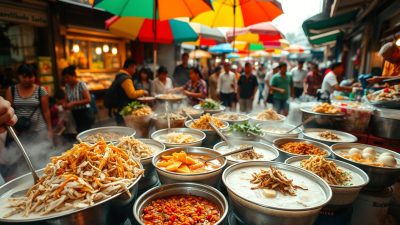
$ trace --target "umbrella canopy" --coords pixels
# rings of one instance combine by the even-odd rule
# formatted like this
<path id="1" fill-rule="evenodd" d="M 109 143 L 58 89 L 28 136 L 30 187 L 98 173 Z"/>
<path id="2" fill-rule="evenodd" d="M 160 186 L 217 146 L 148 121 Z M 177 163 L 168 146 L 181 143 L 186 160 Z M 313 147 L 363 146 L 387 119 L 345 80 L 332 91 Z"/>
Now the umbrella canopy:
<path id="1" fill-rule="evenodd" d="M 212 10 L 211 0 L 95 0 L 92 7 L 103 9 L 115 15 L 121 16 L 125 16 L 140 17 L 151 19 L 155 18 L 157 14 L 157 19 L 164 20 L 180 17 L 189 17 L 191 18 L 203 12 L 207 11 Z M 156 15 L 153 15 L 155 11 Z"/>
<path id="2" fill-rule="evenodd" d="M 240 41 L 235 41 L 235 42 L 231 44 L 233 45 L 240 51 L 245 52 L 265 50 L 264 45 L 261 43 L 251 43 Z"/>
<path id="3" fill-rule="evenodd" d="M 211 58 L 212 56 L 209 52 L 202 50 L 194 50 L 189 53 L 189 57 L 193 59 L 207 58 Z"/>
<path id="4" fill-rule="evenodd" d="M 250 52 L 250 56 L 255 57 L 265 57 L 270 56 L 270 53 L 269 53 L 265 51 L 256 51 L 251 53 Z"/>
<path id="5" fill-rule="evenodd" d="M 262 22 L 264 23 L 260 23 L 249 26 L 248 27 L 235 29 L 235 33 L 236 37 L 235 40 L 239 41 L 256 42 L 272 40 L 275 40 L 283 38 L 284 36 L 276 27 L 269 22 Z M 226 31 L 226 34 L 228 41 L 232 41 L 234 36 L 234 31 L 233 29 Z"/>
<path id="6" fill-rule="evenodd" d="M 202 38 L 206 39 L 210 39 L 214 40 L 218 42 L 225 42 L 226 40 L 225 36 L 219 29 L 213 28 L 197 23 L 195 23 L 191 22 L 190 25 L 193 29 L 199 36 L 200 34 Z"/>
<path id="7" fill-rule="evenodd" d="M 212 5 L 215 11 L 208 11 L 201 14 L 193 18 L 192 22 L 196 22 L 212 27 L 243 27 L 248 26 L 262 22 L 271 21 L 283 13 L 281 6 L 277 1 L 271 0 L 266 1 L 254 0 L 213 0 Z"/>
<path id="8" fill-rule="evenodd" d="M 234 48 L 230 45 L 232 44 L 226 43 L 222 43 L 224 44 L 220 44 L 210 47 L 208 51 L 212 53 L 220 54 L 223 53 L 228 53 L 235 52 L 238 50 Z"/>
<path id="9" fill-rule="evenodd" d="M 241 57 L 238 53 L 230 53 L 225 57 L 228 59 L 237 59 Z"/>
<path id="10" fill-rule="evenodd" d="M 264 41 L 263 42 L 263 43 L 266 49 L 284 49 L 289 47 L 290 45 L 290 43 L 285 39 L 278 39 L 280 40 Z"/>
<path id="11" fill-rule="evenodd" d="M 290 53 L 303 53 L 304 51 L 304 47 L 303 47 L 299 45 L 293 44 L 294 45 L 290 45 L 288 48 L 284 49 Z"/>
<path id="12" fill-rule="evenodd" d="M 154 37 L 154 33 L 153 26 L 154 24 L 152 19 L 148 19 L 135 17 L 122 17 L 114 16 L 106 21 L 106 27 L 114 34 L 135 40 L 137 39 L 143 42 L 154 42 L 164 44 L 169 44 L 179 42 L 194 41 L 198 39 L 198 35 L 196 33 L 189 24 L 189 23 L 177 20 L 163 20 L 165 21 L 156 20 L 156 38 Z"/>

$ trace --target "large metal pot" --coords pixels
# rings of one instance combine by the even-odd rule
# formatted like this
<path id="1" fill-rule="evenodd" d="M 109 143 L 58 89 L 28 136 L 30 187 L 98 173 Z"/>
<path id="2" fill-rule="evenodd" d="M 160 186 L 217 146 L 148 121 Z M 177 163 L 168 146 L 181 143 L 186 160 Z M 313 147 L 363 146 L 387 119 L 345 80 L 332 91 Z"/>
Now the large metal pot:
<path id="1" fill-rule="evenodd" d="M 342 143 L 336 144 L 331 146 L 332 151 L 335 159 L 338 159 L 356 166 L 364 171 L 368 175 L 370 180 L 368 184 L 364 189 L 375 190 L 381 190 L 390 186 L 394 184 L 396 180 L 400 175 L 400 165 L 399 167 L 400 159 L 400 154 L 390 150 L 383 148 L 364 144 L 354 143 Z M 367 147 L 371 147 L 376 150 L 376 152 L 380 154 L 384 152 L 389 152 L 394 155 L 397 161 L 397 167 L 393 168 L 372 166 L 356 162 L 348 159 L 340 155 L 339 152 L 344 150 L 348 150 L 353 148 L 363 149 Z"/>
<path id="2" fill-rule="evenodd" d="M 369 178 L 367 174 L 357 167 L 347 163 L 338 160 L 330 159 L 326 160 L 332 161 L 339 167 L 343 168 L 348 171 L 354 173 L 362 179 L 362 183 L 355 185 L 354 184 L 350 185 L 330 185 L 333 194 L 331 199 L 328 205 L 335 208 L 350 205 L 356 199 L 361 189 L 369 182 Z M 296 156 L 286 159 L 285 163 L 293 166 L 300 167 L 300 162 L 311 157 L 309 156 Z"/>
<path id="3" fill-rule="evenodd" d="M 165 145 L 157 141 L 150 139 L 137 139 L 142 142 L 152 149 L 154 151 L 154 155 L 150 157 L 144 158 L 139 161 L 143 164 L 144 171 L 144 175 L 142 179 L 140 180 L 139 185 L 139 192 L 141 192 L 144 190 L 146 190 L 153 185 L 158 182 L 158 179 L 157 174 L 153 165 L 152 164 L 152 160 L 153 156 L 161 152 L 165 150 Z"/>
<path id="4" fill-rule="evenodd" d="M 217 169 L 213 170 L 209 172 L 190 174 L 186 174 L 174 172 L 170 172 L 161 168 L 157 167 L 157 163 L 162 155 L 170 155 L 175 152 L 179 152 L 184 151 L 189 154 L 196 154 L 209 156 L 214 157 L 221 155 L 220 153 L 208 148 L 196 147 L 183 147 L 179 148 L 172 148 L 162 152 L 152 158 L 152 163 L 156 170 L 159 178 L 162 184 L 167 184 L 183 182 L 195 182 L 205 184 L 216 187 L 221 177 L 221 173 L 226 165 L 227 161 L 224 157 L 217 159 L 222 166 Z"/>
<path id="5" fill-rule="evenodd" d="M 140 175 L 128 188 L 131 194 L 130 198 L 126 192 L 122 192 L 102 201 L 96 203 L 92 206 L 86 208 L 57 213 L 53 213 L 33 219 L 34 218 L 25 217 L 14 219 L 0 217 L 0 224 L 12 224 L 47 225 L 58 225 L 62 224 L 75 225 L 90 225 L 94 224 L 98 225 L 121 224 L 127 219 L 134 200 L 137 194 L 139 180 L 143 177 Z M 8 182 L 0 187 L 0 200 L 3 199 L 4 201 L 9 197 L 14 193 L 28 188 L 33 185 L 33 179 L 31 173 L 28 173 Z M 43 169 L 36 171 L 40 177 L 43 173 Z M 138 161 L 139 168 L 143 168 L 141 164 Z M 1 204 L 6 204 L 5 201 Z"/>
<path id="6" fill-rule="evenodd" d="M 148 138 L 149 134 L 151 119 L 153 114 L 148 114 L 150 115 L 140 116 L 132 116 L 134 115 L 123 116 L 124 121 L 127 127 L 129 127 L 133 128 L 138 131 L 136 135 L 139 138 Z"/>
<path id="7" fill-rule="evenodd" d="M 103 133 L 103 134 L 108 133 L 116 134 L 117 135 L 121 137 L 125 136 L 129 136 L 133 137 L 136 133 L 135 129 L 129 127 L 117 126 L 108 126 L 106 127 L 100 127 L 87 130 L 82 132 L 78 134 L 76 138 L 78 141 L 82 141 L 87 142 L 85 139 L 89 137 L 90 136 Z M 107 143 L 114 142 L 112 143 L 117 143 L 119 138 L 112 140 L 108 140 L 107 137 L 103 137 Z M 94 143 L 96 142 L 89 141 L 89 142 L 90 143 Z"/>
<path id="8" fill-rule="evenodd" d="M 151 189 L 146 192 L 137 199 L 133 207 L 133 213 L 134 217 L 139 224 L 144 225 L 142 219 L 143 209 L 152 201 L 159 198 L 167 197 L 173 195 L 190 195 L 199 196 L 211 201 L 216 204 L 220 212 L 220 220 L 214 224 L 219 225 L 223 224 L 226 217 L 228 213 L 229 209 L 228 203 L 224 196 L 216 189 L 207 185 L 200 184 L 194 183 L 178 183 L 172 184 L 164 185 L 157 187 Z"/>
<path id="9" fill-rule="evenodd" d="M 181 147 L 190 146 L 199 147 L 201 146 L 203 141 L 206 137 L 206 134 L 200 130 L 198 130 L 190 128 L 169 128 L 171 129 L 166 129 L 155 131 L 151 136 L 151 138 L 158 141 L 162 143 L 168 148 Z M 191 143 L 179 144 L 169 143 L 162 139 L 162 136 L 172 132 L 176 132 L 188 134 L 197 139 L 197 141 Z"/>
<path id="10" fill-rule="evenodd" d="M 309 225 L 313 224 L 323 206 L 329 202 L 332 196 L 332 192 L 330 187 L 325 181 L 314 174 L 305 170 L 286 164 L 275 162 L 254 162 L 246 162 L 238 163 L 228 167 L 224 172 L 222 178 L 224 183 L 228 190 L 229 198 L 235 211 L 245 224 L 260 225 L 270 224 L 277 225 Z M 322 195 L 318 196 L 322 199 L 318 203 L 300 208 L 290 208 L 279 206 L 272 206 L 269 199 L 265 199 L 265 201 L 257 201 L 241 188 L 251 188 L 242 185 L 242 182 L 250 182 L 247 180 L 240 180 L 240 181 L 230 177 L 230 175 L 236 172 L 242 174 L 241 176 L 251 176 L 250 172 L 243 174 L 244 170 L 249 169 L 252 171 L 257 170 L 260 168 L 268 168 L 270 165 L 284 172 L 288 172 L 295 173 L 307 178 L 320 187 L 320 191 Z"/>
<path id="11" fill-rule="evenodd" d="M 399 140 L 400 138 L 400 110 L 390 109 L 385 109 L 381 108 L 379 109 L 375 109 L 372 116 L 371 125 L 371 130 L 374 135 L 383 138 L 391 139 L 395 139 Z"/>
<path id="12" fill-rule="evenodd" d="M 306 121 L 309 117 L 314 116 L 315 118 L 310 122 L 304 125 L 305 128 L 320 128 L 335 129 L 339 129 L 342 127 L 344 120 L 344 113 L 331 114 L 312 112 L 314 111 L 310 108 L 306 107 L 302 107 L 300 110 L 302 111 L 302 121 Z"/>
<path id="13" fill-rule="evenodd" d="M 277 149 L 279 152 L 279 156 L 277 160 L 275 160 L 279 162 L 283 162 L 287 159 L 294 156 L 304 156 L 302 155 L 296 154 L 284 151 L 280 148 L 280 146 L 286 143 L 291 142 L 303 142 L 314 145 L 322 150 L 324 150 L 326 153 L 327 154 L 323 157 L 330 157 L 331 155 L 331 151 L 329 147 L 329 146 L 319 142 L 308 140 L 296 138 L 283 138 L 279 139 L 276 139 L 273 143 L 273 147 Z"/>
<path id="14" fill-rule="evenodd" d="M 202 146 L 206 147 L 211 148 L 222 139 L 220 137 L 214 130 L 200 130 L 206 134 L 206 139 L 203 141 Z M 225 125 L 219 130 L 223 132 L 228 130 L 229 126 L 229 123 L 224 121 L 220 121 Z M 189 120 L 185 122 L 185 126 L 192 129 L 194 129 L 196 128 L 191 128 L 191 124 L 194 122 L 191 120 Z M 199 130 L 199 129 L 195 129 L 197 130 Z"/>

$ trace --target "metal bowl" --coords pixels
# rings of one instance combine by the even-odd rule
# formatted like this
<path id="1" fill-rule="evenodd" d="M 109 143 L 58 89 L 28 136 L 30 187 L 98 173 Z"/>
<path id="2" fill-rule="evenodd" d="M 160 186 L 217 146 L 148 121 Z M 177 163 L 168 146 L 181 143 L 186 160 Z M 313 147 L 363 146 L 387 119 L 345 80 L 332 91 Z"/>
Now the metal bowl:
<path id="1" fill-rule="evenodd" d="M 243 160 L 237 159 L 231 156 L 226 157 L 228 161 L 227 164 L 229 166 L 236 163 L 248 161 L 274 161 L 279 156 L 279 152 L 276 149 L 269 145 L 259 142 L 249 141 L 245 141 L 235 140 L 237 141 L 232 140 L 230 143 L 235 146 L 246 145 L 250 145 L 254 147 L 255 148 L 262 149 L 259 151 L 255 151 L 262 154 L 263 152 L 267 154 L 266 152 L 268 152 L 272 155 L 268 158 L 265 157 L 257 160 Z M 223 141 L 218 143 L 212 148 L 216 151 L 221 152 L 221 154 L 223 154 L 228 152 L 231 150 L 221 150 L 221 148 L 226 147 L 229 145 L 224 141 Z"/>
<path id="2" fill-rule="evenodd" d="M 206 109 L 202 108 L 200 104 L 196 104 L 198 105 L 194 105 L 193 108 L 199 110 L 204 110 L 204 113 L 214 114 L 219 113 L 225 110 L 226 108 L 225 106 L 221 105 L 220 105 L 219 109 Z"/>
<path id="3" fill-rule="evenodd" d="M 186 153 L 191 154 L 189 153 L 195 154 L 206 155 L 212 157 L 222 155 L 220 153 L 208 148 L 196 147 L 182 147 L 178 148 L 172 148 L 162 152 L 152 158 L 152 163 L 156 170 L 159 178 L 162 184 L 167 184 L 183 182 L 193 182 L 205 184 L 216 187 L 220 179 L 222 171 L 226 165 L 227 161 L 224 157 L 216 159 L 221 163 L 221 167 L 212 171 L 202 173 L 190 174 L 185 174 L 181 173 L 171 172 L 161 169 L 156 165 L 162 155 L 170 155 L 175 152 L 185 151 Z"/>
<path id="4" fill-rule="evenodd" d="M 329 146 L 338 143 L 350 143 L 355 142 L 358 140 L 357 137 L 349 133 L 344 132 L 335 130 L 324 129 L 314 128 L 308 128 L 310 129 L 305 129 L 303 132 L 303 136 L 306 140 L 307 139 L 320 142 L 325 144 Z M 336 135 L 340 136 L 338 137 L 347 138 L 344 140 L 329 140 L 318 137 L 313 137 L 315 136 L 310 135 L 310 132 L 322 132 L 324 131 L 329 131 Z"/>
<path id="5" fill-rule="evenodd" d="M 245 141 L 260 141 L 260 138 L 252 135 L 250 134 L 246 134 L 241 132 L 231 131 L 228 130 L 223 133 L 226 137 L 228 140 L 232 140 L 232 141 L 236 140 Z M 264 133 L 259 136 L 263 137 L 264 135 Z"/>
<path id="6" fill-rule="evenodd" d="M 332 161 L 339 167 L 341 167 L 356 174 L 360 176 L 363 181 L 363 183 L 356 185 L 347 186 L 339 185 L 330 185 L 332 192 L 332 198 L 328 205 L 336 208 L 342 206 L 351 205 L 357 197 L 360 191 L 364 186 L 368 184 L 369 178 L 367 174 L 363 171 L 357 167 L 347 163 L 338 160 L 332 159 L 326 159 Z M 296 156 L 286 159 L 285 163 L 293 166 L 300 167 L 300 162 L 305 159 L 307 159 L 311 156 Z"/>
<path id="7" fill-rule="evenodd" d="M 291 142 L 304 142 L 306 143 L 316 145 L 314 146 L 318 147 L 326 152 L 326 155 L 323 157 L 330 157 L 331 155 L 331 149 L 326 145 L 322 143 L 315 141 L 308 140 L 297 138 L 282 138 L 274 140 L 273 145 L 273 147 L 277 149 L 279 152 L 279 156 L 277 160 L 275 160 L 279 162 L 283 162 L 287 159 L 294 156 L 304 156 L 302 155 L 296 154 L 287 152 L 280 149 L 280 146 L 286 143 Z"/>
<path id="8" fill-rule="evenodd" d="M 206 147 L 212 148 L 215 144 L 221 140 L 220 136 L 213 130 L 199 130 L 201 131 L 205 133 L 206 134 L 206 138 L 203 142 L 202 144 L 205 148 Z M 229 127 L 229 123 L 224 121 L 220 121 L 224 124 L 224 127 L 220 128 L 219 128 L 221 132 L 227 131 Z M 194 129 L 196 128 L 191 128 L 191 123 L 192 125 L 193 121 L 189 120 L 185 122 L 185 126 L 192 129 Z M 196 129 L 197 130 L 198 130 L 200 129 Z"/>
<path id="9" fill-rule="evenodd" d="M 203 141 L 206 137 L 206 134 L 202 131 L 190 128 L 169 128 L 171 129 L 166 129 L 155 131 L 151 136 L 151 138 L 164 144 L 167 148 L 182 147 L 189 146 L 200 147 Z M 192 135 L 194 137 L 198 140 L 196 141 L 191 143 L 177 144 L 165 142 L 165 140 L 162 140 L 161 137 L 162 136 L 174 132 L 178 132 Z"/>
<path id="10" fill-rule="evenodd" d="M 154 114 L 152 118 L 153 119 L 156 130 L 158 130 L 168 128 L 168 122 L 165 113 L 161 114 Z M 185 126 L 185 122 L 187 118 L 186 116 L 182 116 L 182 119 L 170 119 L 170 128 L 180 128 Z"/>
<path id="11" fill-rule="evenodd" d="M 276 139 L 283 138 L 298 138 L 302 130 L 301 128 L 297 128 L 289 134 L 281 133 L 275 133 L 270 131 L 266 131 L 266 129 L 270 129 L 281 130 L 286 132 L 294 128 L 295 126 L 289 124 L 283 123 L 279 123 L 281 124 L 273 124 L 275 125 L 267 124 L 260 124 L 258 125 L 263 132 L 264 133 L 264 137 L 271 142 L 272 142 Z"/>
<path id="12" fill-rule="evenodd" d="M 130 207 L 136 197 L 138 189 L 138 184 L 142 177 L 141 174 L 132 184 L 127 187 L 132 196 L 129 196 L 126 192 L 122 192 L 111 197 L 96 203 L 92 206 L 80 209 L 70 210 L 63 212 L 53 213 L 35 218 L 23 217 L 23 219 L 11 219 L 14 217 L 6 218 L 0 217 L 0 224 L 30 224 L 34 225 L 51 224 L 96 224 L 103 225 L 123 223 L 127 218 L 129 214 Z M 1 204 L 6 204 L 6 199 L 10 197 L 14 193 L 27 189 L 32 186 L 34 182 L 31 173 L 28 173 L 10 181 L 0 187 L 0 200 Z M 40 177 L 43 173 L 43 169 L 36 171 Z M 141 169 L 142 167 L 141 163 L 137 162 Z"/>
<path id="13" fill-rule="evenodd" d="M 308 171 L 286 164 L 275 162 L 257 162 L 254 161 L 250 162 L 246 162 L 238 163 L 228 167 L 224 172 L 222 178 L 224 185 L 227 187 L 230 200 L 235 211 L 245 224 L 260 225 L 270 224 L 279 225 L 309 225 L 313 224 L 323 206 L 329 202 L 332 196 L 332 192 L 330 187 L 323 179 Z M 314 206 L 306 207 L 297 209 L 293 208 L 275 207 L 268 204 L 269 200 L 268 199 L 262 204 L 252 200 L 247 196 L 243 196 L 246 195 L 238 192 L 241 190 L 235 191 L 235 188 L 239 187 L 241 182 L 250 182 L 247 180 L 238 181 L 238 186 L 232 187 L 230 183 L 226 182 L 229 175 L 236 170 L 244 168 L 259 167 L 268 168 L 269 166 L 273 166 L 280 170 L 293 172 L 301 175 L 315 182 L 321 189 L 325 195 L 323 200 Z"/>
<path id="14" fill-rule="evenodd" d="M 398 176 L 400 176 L 400 154 L 390 150 L 383 148 L 364 144 L 354 143 L 342 143 L 336 144 L 331 146 L 332 151 L 335 159 L 338 159 L 356 166 L 364 171 L 369 177 L 370 181 L 364 189 L 375 190 L 381 190 L 390 186 L 394 184 Z M 356 162 L 345 158 L 338 154 L 337 151 L 355 148 L 363 149 L 367 147 L 371 147 L 375 149 L 377 153 L 389 152 L 393 154 L 397 161 L 398 167 L 394 168 L 372 166 Z"/>
<path id="15" fill-rule="evenodd" d="M 115 133 L 122 137 L 125 136 L 129 136 L 133 137 L 136 133 L 136 130 L 132 128 L 128 127 L 116 126 L 110 126 L 106 127 L 100 127 L 87 130 L 82 132 L 77 135 L 76 139 L 79 141 L 84 141 L 85 143 L 85 138 L 90 137 L 88 136 L 95 135 L 101 133 Z M 118 138 L 117 140 L 104 140 L 108 143 L 112 143 L 110 142 L 116 143 L 118 142 Z M 94 142 L 88 142 L 91 143 L 96 143 Z"/>
<path id="16" fill-rule="evenodd" d="M 155 155 L 165 150 L 165 145 L 155 140 L 149 139 L 137 139 L 142 142 L 151 148 L 154 152 L 153 156 L 147 157 L 140 160 L 142 164 L 144 169 L 145 169 L 143 177 L 139 183 L 139 191 L 143 190 L 147 190 L 149 186 L 150 187 L 153 186 L 158 180 L 156 172 L 154 167 L 152 163 L 152 159 L 154 155 Z"/>
<path id="17" fill-rule="evenodd" d="M 197 111 L 196 113 L 192 112 L 188 112 L 188 114 L 192 116 L 194 119 L 198 119 L 200 116 L 204 114 L 204 110 L 200 109 L 194 109 L 191 107 L 187 107 L 185 108 L 181 108 L 177 110 L 173 111 L 176 113 L 180 113 L 179 114 L 185 115 L 185 109 L 191 109 Z"/>
<path id="18" fill-rule="evenodd" d="M 372 116 L 371 123 L 371 132 L 376 136 L 383 138 L 400 140 L 400 132 L 398 132 L 400 127 L 400 110 L 389 109 L 385 109 L 381 108 L 379 109 L 375 109 Z"/>
<path id="19" fill-rule="evenodd" d="M 299 109 L 302 111 L 302 120 L 304 121 L 308 119 L 308 118 L 312 116 L 316 117 L 313 120 L 303 126 L 306 128 L 319 128 L 336 129 L 340 129 L 343 125 L 344 121 L 344 113 L 331 114 L 321 113 L 314 112 L 311 107 L 303 107 Z"/>
<path id="20" fill-rule="evenodd" d="M 220 212 L 220 220 L 214 224 L 219 225 L 224 224 L 224 221 L 228 213 L 229 209 L 228 203 L 225 197 L 216 189 L 207 185 L 200 184 L 194 183 L 177 183 L 173 184 L 164 185 L 150 189 L 139 197 L 136 201 L 133 207 L 133 213 L 134 217 L 139 224 L 144 225 L 142 219 L 143 209 L 152 201 L 159 198 L 167 197 L 173 195 L 190 195 L 199 196 L 204 198 L 214 203 L 218 208 Z"/>
<path id="21" fill-rule="evenodd" d="M 248 114 L 248 116 L 250 118 L 250 122 L 251 122 L 255 124 L 268 124 L 270 125 L 275 124 L 279 124 L 284 122 L 286 118 L 286 116 L 282 115 L 279 114 L 280 118 L 279 120 L 261 120 L 256 118 L 257 116 L 260 112 L 255 112 Z"/>
<path id="22" fill-rule="evenodd" d="M 239 113 L 231 112 L 219 112 L 221 113 L 216 113 L 211 116 L 219 119 L 223 121 L 225 121 L 231 124 L 238 123 L 243 123 L 248 121 L 249 119 L 249 117 L 247 115 Z M 220 116 L 224 115 L 225 114 L 229 114 L 236 115 L 242 117 L 242 119 L 234 120 L 232 120 L 220 118 Z"/>

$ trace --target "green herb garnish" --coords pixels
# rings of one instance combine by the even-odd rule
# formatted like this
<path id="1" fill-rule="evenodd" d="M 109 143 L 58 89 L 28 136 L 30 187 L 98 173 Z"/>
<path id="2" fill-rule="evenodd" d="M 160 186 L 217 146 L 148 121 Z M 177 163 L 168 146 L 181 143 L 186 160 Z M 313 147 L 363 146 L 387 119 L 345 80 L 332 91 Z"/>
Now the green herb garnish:
<path id="1" fill-rule="evenodd" d="M 133 111 L 137 110 L 146 106 L 148 106 L 137 101 L 133 101 L 130 103 L 121 110 L 120 115 L 124 116 L 131 115 Z"/>
<path id="2" fill-rule="evenodd" d="M 238 123 L 231 125 L 229 131 L 232 132 L 238 132 L 248 134 L 248 132 L 250 132 L 254 133 L 258 135 L 262 135 L 263 133 L 261 129 L 257 126 L 252 125 L 247 122 L 243 123 L 238 124 Z"/>
<path id="3" fill-rule="evenodd" d="M 215 110 L 220 108 L 220 105 L 218 103 L 211 99 L 206 99 L 205 101 L 200 104 L 203 109 L 210 109 Z"/>

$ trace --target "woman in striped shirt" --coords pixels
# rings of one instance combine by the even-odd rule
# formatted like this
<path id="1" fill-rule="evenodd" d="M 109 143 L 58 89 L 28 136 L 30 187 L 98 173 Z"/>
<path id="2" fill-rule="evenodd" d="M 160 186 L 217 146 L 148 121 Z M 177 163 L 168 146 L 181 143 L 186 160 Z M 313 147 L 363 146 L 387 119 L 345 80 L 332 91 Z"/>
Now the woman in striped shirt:
<path id="1" fill-rule="evenodd" d="M 78 133 L 86 130 L 91 128 L 94 122 L 94 116 L 90 108 L 90 103 L 91 99 L 90 94 L 85 83 L 77 80 L 76 69 L 74 66 L 70 66 L 62 70 L 62 74 L 66 84 L 65 85 L 66 103 L 64 107 L 71 110 L 76 125 L 76 129 Z"/>
<path id="2" fill-rule="evenodd" d="M 18 84 L 7 89 L 6 95 L 6 99 L 13 105 L 16 114 L 18 118 L 24 117 L 29 119 L 30 117 L 31 125 L 28 130 L 22 131 L 22 136 L 27 136 L 31 137 L 39 135 L 40 132 L 47 129 L 48 137 L 52 137 L 52 127 L 51 123 L 49 106 L 48 101 L 49 99 L 47 91 L 42 87 L 35 84 L 36 76 L 35 70 L 32 65 L 26 64 L 22 64 L 17 70 L 19 82 Z"/>

